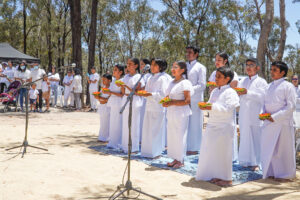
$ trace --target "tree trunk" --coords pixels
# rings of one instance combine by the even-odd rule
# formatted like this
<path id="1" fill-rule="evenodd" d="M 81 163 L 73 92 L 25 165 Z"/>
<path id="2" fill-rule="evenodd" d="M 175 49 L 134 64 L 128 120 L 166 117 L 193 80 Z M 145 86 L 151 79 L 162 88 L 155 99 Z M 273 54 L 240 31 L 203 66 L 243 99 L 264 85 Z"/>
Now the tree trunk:
<path id="1" fill-rule="evenodd" d="M 280 42 L 277 55 L 276 60 L 282 60 L 284 52 L 286 40 L 286 23 L 287 25 L 285 14 L 285 0 L 280 0 L 280 17 L 281 31 Z"/>
<path id="2" fill-rule="evenodd" d="M 92 0 L 91 20 L 91 22 L 89 30 L 90 35 L 89 35 L 88 58 L 88 72 L 90 72 L 90 69 L 94 66 L 95 62 L 95 52 L 96 36 L 96 32 L 97 26 L 96 28 L 97 22 L 97 14 L 98 0 Z M 89 95 L 88 95 L 87 96 L 86 100 L 86 104 L 87 106 L 90 102 Z M 87 95 L 88 93 L 89 88 L 89 84 L 87 84 Z"/>
<path id="3" fill-rule="evenodd" d="M 266 11 L 263 24 L 262 23 L 261 32 L 259 38 L 257 50 L 257 58 L 261 66 L 261 76 L 264 77 L 265 77 L 266 68 L 265 63 L 265 56 L 267 52 L 267 48 L 268 38 L 272 27 L 274 14 L 274 0 L 266 0 L 265 7 L 266 7 Z"/>

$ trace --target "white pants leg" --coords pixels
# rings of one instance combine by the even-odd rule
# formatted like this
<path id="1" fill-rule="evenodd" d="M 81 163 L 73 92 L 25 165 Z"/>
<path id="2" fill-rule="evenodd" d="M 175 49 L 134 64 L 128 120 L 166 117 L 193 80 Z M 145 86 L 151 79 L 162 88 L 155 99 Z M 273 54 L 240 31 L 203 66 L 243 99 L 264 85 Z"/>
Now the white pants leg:
<path id="1" fill-rule="evenodd" d="M 94 90 L 89 90 L 90 98 L 91 109 L 92 109 L 96 110 L 97 108 L 97 98 L 96 100 L 93 94 L 93 92 L 97 92 Z"/>
<path id="2" fill-rule="evenodd" d="M 122 114 L 119 113 L 121 108 L 121 105 L 117 105 L 115 106 L 111 106 L 110 109 L 110 116 L 109 137 L 109 141 L 108 146 L 114 148 L 119 148 L 122 142 Z"/>
<path id="3" fill-rule="evenodd" d="M 109 133 L 110 117 L 110 107 L 107 107 L 106 104 L 100 104 L 98 108 L 98 112 L 100 116 L 100 128 L 99 133 L 98 140 L 103 141 L 108 141 L 109 137 Z"/>
<path id="4" fill-rule="evenodd" d="M 70 98 L 71 91 L 69 86 L 66 86 L 64 92 L 64 106 L 68 106 L 69 96 Z"/>

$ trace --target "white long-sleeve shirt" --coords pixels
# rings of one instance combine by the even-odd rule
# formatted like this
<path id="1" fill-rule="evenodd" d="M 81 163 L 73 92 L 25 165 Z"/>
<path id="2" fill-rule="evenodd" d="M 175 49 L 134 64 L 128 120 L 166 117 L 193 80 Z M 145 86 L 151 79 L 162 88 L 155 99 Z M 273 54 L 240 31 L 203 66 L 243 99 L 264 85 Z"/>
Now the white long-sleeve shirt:
<path id="1" fill-rule="evenodd" d="M 191 96 L 191 101 L 202 101 L 204 96 L 204 92 L 206 88 L 206 67 L 195 60 L 190 63 L 188 62 L 187 61 L 188 79 L 191 83 L 192 83 L 194 91 L 195 92 L 193 96 Z"/>
<path id="2" fill-rule="evenodd" d="M 272 117 L 275 123 L 279 123 L 281 124 L 293 126 L 293 113 L 295 109 L 296 105 L 296 92 L 293 85 L 290 83 L 284 80 L 284 78 L 280 78 L 282 79 L 275 80 L 268 85 L 268 89 L 266 91 L 264 101 L 264 109 L 266 113 L 271 113 L 271 117 Z M 270 123 L 267 121 L 265 121 L 265 123 Z"/>
<path id="3" fill-rule="evenodd" d="M 75 76 L 72 83 L 71 88 L 75 89 L 74 90 L 74 93 L 82 93 L 82 79 L 81 75 L 75 75 Z"/>
<path id="4" fill-rule="evenodd" d="M 268 85 L 265 79 L 262 78 L 257 75 L 251 77 L 251 80 L 248 76 L 239 82 L 238 87 L 247 89 L 247 94 L 243 95 L 240 96 L 240 108 L 239 113 L 240 123 L 244 123 L 246 125 L 250 125 L 257 126 L 261 125 L 262 120 L 259 120 L 259 114 L 262 113 L 264 100 L 264 95 L 266 88 L 267 90 Z"/>
<path id="5" fill-rule="evenodd" d="M 147 82 L 145 90 L 153 95 L 146 98 L 147 99 L 146 104 L 146 111 L 160 112 L 164 112 L 165 109 L 163 108 L 161 104 L 159 104 L 159 101 L 166 96 L 166 91 L 169 84 L 169 81 L 166 76 L 165 76 L 161 73 L 158 73 L 151 75 Z"/>

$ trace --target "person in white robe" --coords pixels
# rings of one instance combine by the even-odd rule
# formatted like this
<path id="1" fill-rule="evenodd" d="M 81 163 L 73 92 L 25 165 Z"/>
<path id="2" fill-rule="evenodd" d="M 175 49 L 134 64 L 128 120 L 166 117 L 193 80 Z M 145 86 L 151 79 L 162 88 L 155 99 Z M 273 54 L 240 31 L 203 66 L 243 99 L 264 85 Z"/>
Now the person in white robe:
<path id="1" fill-rule="evenodd" d="M 264 105 L 264 113 L 270 113 L 271 117 L 264 121 L 263 127 L 261 133 L 261 159 L 263 175 L 264 179 L 269 177 L 274 178 L 279 181 L 284 181 L 295 178 L 296 174 L 295 142 L 295 133 L 293 125 L 293 115 L 296 105 L 296 92 L 293 85 L 285 80 L 288 71 L 288 67 L 283 61 L 276 61 L 271 64 L 271 76 L 274 81 L 269 84 L 265 94 Z"/>
<path id="2" fill-rule="evenodd" d="M 191 97 L 194 93 L 193 87 L 190 81 L 185 78 L 187 74 L 187 67 L 185 61 L 179 61 L 174 63 L 171 71 L 174 78 L 170 83 L 166 91 L 166 95 L 171 101 L 163 103 L 163 107 L 167 107 L 167 139 L 168 143 L 167 154 L 169 158 L 175 159 L 171 162 L 167 163 L 167 167 L 179 168 L 184 166 L 184 158 L 186 154 L 187 144 L 187 136 L 188 132 L 189 118 L 192 113 L 191 108 L 190 110 Z"/>
<path id="3" fill-rule="evenodd" d="M 110 95 L 104 92 L 102 87 L 101 96 L 95 98 L 101 103 L 98 106 L 98 112 L 100 116 L 100 127 L 99 131 L 98 140 L 101 142 L 107 142 L 109 139 L 109 135 L 110 117 L 110 107 L 106 105 L 110 97 Z M 103 84 L 105 88 L 109 88 L 112 81 L 112 76 L 109 74 L 104 74 L 102 77 L 102 84 Z"/>
<path id="4" fill-rule="evenodd" d="M 216 80 L 217 87 L 211 93 L 209 101 L 207 102 L 213 105 L 200 109 L 209 111 L 209 117 L 206 129 L 203 135 L 199 156 L 197 173 L 196 176 L 196 180 L 210 181 L 220 186 L 228 186 L 232 184 L 232 155 L 233 151 L 232 147 L 235 124 L 233 115 L 235 108 L 239 106 L 239 98 L 236 92 L 229 86 L 234 74 L 228 67 L 222 67 L 217 69 Z"/>
<path id="5" fill-rule="evenodd" d="M 297 75 L 296 74 L 292 76 L 292 84 L 294 85 L 296 92 L 297 96 L 296 105 L 296 109 L 293 116 L 294 120 L 294 124 L 296 129 L 300 129 L 300 92 L 299 79 Z"/>
<path id="6" fill-rule="evenodd" d="M 132 109 L 131 132 L 131 137 L 132 145 L 131 152 L 135 153 L 139 151 L 140 133 L 140 128 L 141 124 L 140 118 L 141 110 L 143 102 L 142 97 L 133 94 Z M 127 97 L 130 93 L 135 85 L 140 79 L 141 75 L 136 72 L 139 70 L 139 60 L 136 58 L 130 58 L 127 62 L 127 67 L 128 73 L 123 78 L 124 85 L 120 85 L 122 88 L 122 94 L 126 95 L 124 96 L 122 102 L 123 106 L 127 100 Z M 128 122 L 129 116 L 129 107 L 130 103 L 128 102 L 122 115 L 122 150 L 127 153 L 128 152 L 129 132 Z M 136 91 L 144 87 L 144 82 L 142 78 L 138 85 Z"/>
<path id="7" fill-rule="evenodd" d="M 94 96 L 93 93 L 98 91 L 99 79 L 100 79 L 99 75 L 96 71 L 96 68 L 94 67 L 91 68 L 91 73 L 87 78 L 89 84 L 89 88 L 90 100 L 91 107 L 90 111 L 95 111 L 97 107 L 97 101 Z"/>
<path id="8" fill-rule="evenodd" d="M 63 82 L 64 87 L 65 85 L 64 92 L 64 107 L 67 107 L 68 105 L 68 101 L 69 101 L 72 88 L 73 77 L 72 74 L 72 70 L 68 70 L 67 75 L 64 77 Z"/>
<path id="9" fill-rule="evenodd" d="M 121 89 L 117 84 L 115 81 L 123 81 L 122 76 L 123 76 L 125 72 L 124 71 L 125 67 L 122 65 L 118 64 L 114 66 L 113 71 L 113 76 L 114 78 L 110 85 L 109 90 L 109 92 L 103 92 L 106 93 L 111 96 L 108 100 L 107 106 L 110 107 L 110 111 L 109 130 L 109 141 L 107 145 L 108 147 L 115 148 L 119 148 L 121 147 L 122 137 L 122 115 L 120 112 L 122 105 L 122 99 L 123 95 Z"/>
<path id="10" fill-rule="evenodd" d="M 216 54 L 215 61 L 215 65 L 217 69 L 221 67 L 230 67 L 229 61 L 229 57 L 227 53 L 225 52 L 220 52 Z M 235 125 L 234 139 L 233 144 L 233 154 L 232 160 L 233 162 L 237 161 L 238 157 L 238 138 L 236 120 L 236 111 L 234 111 Z M 236 88 L 239 82 L 238 75 L 237 73 L 233 71 L 234 75 L 233 79 L 230 84 L 230 85 L 232 88 Z M 209 78 L 210 83 L 211 82 L 215 82 L 216 80 L 216 71 L 217 70 L 213 71 Z M 209 88 L 209 92 L 210 92 L 216 87 L 211 86 Z"/>
<path id="11" fill-rule="evenodd" d="M 138 94 L 138 95 L 146 98 L 146 106 L 144 118 L 142 134 L 141 155 L 145 157 L 154 158 L 161 155 L 161 154 L 164 149 L 164 114 L 165 110 L 159 102 L 165 95 L 166 90 L 168 86 L 168 79 L 161 74 L 166 67 L 167 63 L 164 59 L 152 59 L 151 68 L 152 75 L 147 81 L 145 89 L 147 93 L 142 94 Z"/>
<path id="12" fill-rule="evenodd" d="M 140 134 L 140 143 L 142 140 L 142 133 L 144 117 L 145 113 L 146 104 L 146 100 L 147 99 L 143 98 L 142 97 L 143 103 L 141 110 L 141 114 L 140 119 L 141 119 Z M 143 72 L 146 65 L 150 65 L 150 61 L 149 60 L 144 58 L 140 60 L 140 72 Z M 147 71 L 146 71 L 143 77 L 143 80 L 146 86 L 147 82 L 151 76 L 152 75 L 150 71 L 151 70 Z M 141 88 L 144 89 L 146 88 Z"/>
<path id="13" fill-rule="evenodd" d="M 201 140 L 203 123 L 203 115 L 202 111 L 198 108 L 197 103 L 204 100 L 204 92 L 206 88 L 206 67 L 197 61 L 199 54 L 199 48 L 192 46 L 188 46 L 186 49 L 186 57 L 188 61 L 187 63 L 188 77 L 187 75 L 188 80 L 192 83 L 194 90 L 194 94 L 191 98 L 191 104 L 192 114 L 189 119 L 189 126 L 187 140 L 187 154 L 197 154 L 200 149 Z"/>
<path id="14" fill-rule="evenodd" d="M 258 117 L 262 112 L 264 100 L 264 93 L 268 85 L 265 79 L 258 76 L 258 72 L 260 69 L 258 62 L 256 58 L 248 58 L 246 61 L 246 72 L 248 76 L 239 82 L 238 87 L 245 90 L 237 92 L 240 97 L 239 124 L 240 134 L 239 157 L 239 164 L 245 167 L 251 167 L 253 171 L 259 170 L 260 160 L 260 149 L 261 131 L 262 121 Z"/>

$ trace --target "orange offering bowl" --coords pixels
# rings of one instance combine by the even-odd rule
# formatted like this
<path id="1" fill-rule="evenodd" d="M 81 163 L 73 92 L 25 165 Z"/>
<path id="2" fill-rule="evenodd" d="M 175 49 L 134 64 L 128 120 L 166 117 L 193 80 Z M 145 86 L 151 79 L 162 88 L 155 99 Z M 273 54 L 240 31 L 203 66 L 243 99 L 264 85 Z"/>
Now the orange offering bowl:
<path id="1" fill-rule="evenodd" d="M 263 114 L 259 114 L 259 119 L 263 120 L 267 119 L 271 117 L 271 114 L 269 113 L 261 113 Z"/>
<path id="2" fill-rule="evenodd" d="M 124 85 L 125 83 L 120 80 L 115 81 L 116 84 Z"/>
<path id="3" fill-rule="evenodd" d="M 199 102 L 198 105 L 200 108 L 204 108 L 209 106 L 213 106 L 212 105 L 211 103 L 203 102 Z"/>
<path id="4" fill-rule="evenodd" d="M 95 96 L 100 96 L 101 94 L 101 92 L 93 92 L 92 94 Z"/>
<path id="5" fill-rule="evenodd" d="M 166 98 L 161 99 L 159 103 L 161 104 L 166 103 L 171 101 L 172 100 L 168 97 L 164 97 Z"/>
<path id="6" fill-rule="evenodd" d="M 138 92 L 137 90 L 137 94 L 147 94 L 148 92 L 143 90 L 139 90 Z"/>
<path id="7" fill-rule="evenodd" d="M 108 92 L 111 91 L 107 88 L 102 88 L 102 91 L 104 92 Z"/>
<path id="8" fill-rule="evenodd" d="M 216 87 L 216 85 L 217 87 L 216 82 L 207 82 L 206 86 L 208 87 L 212 86 Z"/>
<path id="9" fill-rule="evenodd" d="M 238 92 L 242 92 L 245 91 L 245 88 L 234 88 L 234 90 Z"/>

